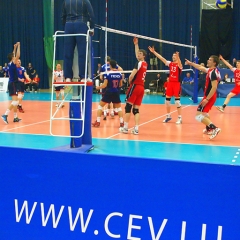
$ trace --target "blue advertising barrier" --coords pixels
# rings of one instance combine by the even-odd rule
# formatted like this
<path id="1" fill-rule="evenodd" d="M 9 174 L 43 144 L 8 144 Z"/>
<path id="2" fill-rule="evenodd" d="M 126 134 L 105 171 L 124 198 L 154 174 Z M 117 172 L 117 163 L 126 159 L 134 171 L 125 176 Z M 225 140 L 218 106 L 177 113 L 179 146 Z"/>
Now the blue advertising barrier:
<path id="1" fill-rule="evenodd" d="M 134 240 L 201 240 L 240 240 L 240 212 L 239 208 L 240 198 L 240 166 L 195 163 L 165 160 L 132 158 L 81 153 L 36 150 L 0 147 L 1 154 L 0 165 L 0 187 L 1 191 L 0 200 L 0 240 L 69 240 L 74 239 L 95 240 L 125 239 Z"/>

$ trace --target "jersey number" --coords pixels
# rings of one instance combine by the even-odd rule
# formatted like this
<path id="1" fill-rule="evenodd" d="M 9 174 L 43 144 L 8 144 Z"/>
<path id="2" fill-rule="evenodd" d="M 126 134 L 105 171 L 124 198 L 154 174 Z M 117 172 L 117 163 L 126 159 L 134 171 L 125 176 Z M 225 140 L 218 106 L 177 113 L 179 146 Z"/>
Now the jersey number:
<path id="1" fill-rule="evenodd" d="M 116 80 L 112 80 L 113 89 L 114 88 L 118 88 L 118 82 L 120 81 Z"/>

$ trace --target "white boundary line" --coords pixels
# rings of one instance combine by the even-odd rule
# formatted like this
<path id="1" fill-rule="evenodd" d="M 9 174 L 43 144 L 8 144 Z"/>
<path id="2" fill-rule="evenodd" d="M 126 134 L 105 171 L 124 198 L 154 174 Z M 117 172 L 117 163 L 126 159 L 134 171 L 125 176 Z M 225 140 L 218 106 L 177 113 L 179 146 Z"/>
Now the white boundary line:
<path id="1" fill-rule="evenodd" d="M 162 115 L 158 117 L 143 123 L 138 126 L 140 126 L 144 125 L 159 119 L 167 115 L 165 114 L 163 115 Z M 118 133 L 104 139 L 109 139 L 116 136 L 120 134 L 123 134 L 119 132 L 120 133 Z M 186 108 L 190 106 L 191 106 L 193 105 L 188 105 L 184 107 L 182 107 L 182 109 Z M 170 114 L 177 112 L 177 110 L 170 112 Z M 129 130 L 133 129 L 133 127 L 129 129 Z"/>
<path id="2" fill-rule="evenodd" d="M 0 131 L 0 133 L 6 133 L 12 130 L 23 128 L 39 124 L 43 123 L 50 122 L 50 118 L 49 120 L 41 121 L 42 122 L 37 122 L 29 124 L 22 126 L 15 127 L 13 128 Z M 52 135 L 40 134 L 32 134 L 35 135 L 41 135 L 50 136 Z M 92 112 L 99 110 L 97 109 L 93 109 Z M 20 133 L 21 134 L 31 134 L 29 133 Z M 10 133 L 19 134 L 19 133 L 18 133 L 12 132 Z"/>

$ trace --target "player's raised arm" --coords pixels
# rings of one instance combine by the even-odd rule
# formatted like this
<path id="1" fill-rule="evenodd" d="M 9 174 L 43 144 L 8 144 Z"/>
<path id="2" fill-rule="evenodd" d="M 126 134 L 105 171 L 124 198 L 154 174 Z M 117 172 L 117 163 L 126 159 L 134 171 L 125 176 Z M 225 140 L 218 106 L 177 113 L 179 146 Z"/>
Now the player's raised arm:
<path id="1" fill-rule="evenodd" d="M 135 46 L 135 52 L 136 58 L 137 58 L 139 50 L 138 39 L 137 37 L 134 37 L 133 42 Z"/>
<path id="2" fill-rule="evenodd" d="M 233 68 L 234 67 L 221 56 L 223 55 L 219 55 L 219 60 L 221 60 L 231 71 Z"/>
<path id="3" fill-rule="evenodd" d="M 16 54 L 15 57 L 16 57 L 15 61 L 18 61 L 20 57 L 20 42 L 15 43 L 17 44 Z"/>
<path id="4" fill-rule="evenodd" d="M 148 48 L 150 52 L 151 52 L 158 58 L 166 65 L 167 61 L 164 57 L 161 56 L 163 55 L 161 55 L 155 51 L 155 49 L 149 46 Z"/>
<path id="5" fill-rule="evenodd" d="M 183 68 L 182 63 L 180 57 L 179 52 L 176 52 L 177 59 L 178 65 L 178 66 L 181 70 Z"/>
<path id="6" fill-rule="evenodd" d="M 193 66 L 195 68 L 203 72 L 207 73 L 207 68 L 203 67 L 203 66 L 192 62 L 187 59 L 185 59 L 185 65 Z"/>

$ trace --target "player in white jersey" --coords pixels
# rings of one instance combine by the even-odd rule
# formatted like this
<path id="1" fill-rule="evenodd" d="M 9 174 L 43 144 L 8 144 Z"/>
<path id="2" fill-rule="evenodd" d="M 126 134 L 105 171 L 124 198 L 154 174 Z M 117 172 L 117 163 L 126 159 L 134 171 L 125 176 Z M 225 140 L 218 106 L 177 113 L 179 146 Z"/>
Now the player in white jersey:
<path id="1" fill-rule="evenodd" d="M 230 99 L 236 95 L 240 94 L 240 60 L 237 60 L 236 63 L 236 67 L 234 67 L 228 62 L 227 62 L 220 54 L 219 59 L 222 60 L 225 65 L 232 71 L 233 71 L 234 75 L 235 82 L 235 86 L 227 96 L 222 106 L 216 106 L 216 107 L 219 111 L 224 112 L 224 110 L 227 105 L 230 101 Z"/>
<path id="2" fill-rule="evenodd" d="M 59 83 L 64 82 L 64 74 L 62 69 L 61 64 L 57 64 L 56 66 L 56 70 L 54 72 L 54 82 L 55 82 Z M 63 101 L 64 97 L 64 85 L 59 85 L 61 86 L 55 86 L 56 96 L 56 100 L 59 100 L 60 94 Z M 57 102 L 56 107 L 64 107 L 64 104 L 59 104 L 61 103 Z"/>

